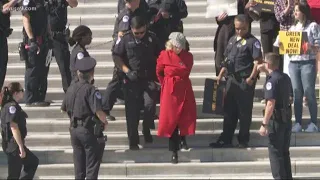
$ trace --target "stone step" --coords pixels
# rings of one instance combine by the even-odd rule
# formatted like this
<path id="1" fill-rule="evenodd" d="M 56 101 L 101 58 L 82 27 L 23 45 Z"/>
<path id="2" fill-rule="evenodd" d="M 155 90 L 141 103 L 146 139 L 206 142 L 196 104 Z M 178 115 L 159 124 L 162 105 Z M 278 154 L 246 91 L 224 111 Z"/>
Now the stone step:
<path id="1" fill-rule="evenodd" d="M 214 36 L 217 29 L 217 25 L 213 24 L 205 24 L 199 23 L 196 21 L 194 22 L 189 24 L 185 24 L 184 27 L 184 33 L 189 41 L 193 37 L 210 37 L 207 41 L 211 41 L 211 47 L 214 39 L 210 38 Z M 93 42 L 95 39 L 104 38 L 109 38 L 111 39 L 113 32 L 114 25 L 108 24 L 110 25 L 99 24 L 101 25 L 88 24 L 84 24 L 86 25 L 92 30 L 93 34 Z M 9 40 L 9 44 L 10 44 L 12 40 L 13 42 L 17 41 L 21 41 L 23 36 L 21 32 L 22 26 L 13 26 L 12 28 L 14 29 L 13 33 L 10 35 Z M 259 27 L 254 26 L 252 32 L 259 40 L 260 38 L 260 31 Z M 70 26 L 71 32 L 79 25 L 74 25 Z M 198 47 L 196 46 L 191 43 L 191 47 Z M 202 46 L 205 47 L 209 47 L 207 46 Z"/>
<path id="2" fill-rule="evenodd" d="M 47 107 L 25 107 L 25 104 L 21 104 L 22 107 L 27 114 L 28 114 L 29 118 L 53 118 L 57 119 L 64 118 L 68 118 L 67 114 L 65 113 L 61 113 L 60 110 L 61 105 L 61 101 L 59 102 L 55 102 L 51 103 L 51 106 Z M 202 113 L 202 99 L 196 99 L 197 103 L 196 108 L 197 106 L 197 116 L 199 119 L 208 118 L 213 118 L 222 117 L 215 115 Z M 263 111 L 265 105 L 260 103 L 261 102 L 254 102 L 253 105 L 253 112 L 252 110 L 253 117 L 262 117 L 262 109 Z M 112 115 L 116 117 L 124 117 L 125 115 L 124 111 L 125 111 L 124 105 L 115 105 L 112 111 L 111 112 Z M 303 107 L 303 115 L 308 116 L 309 116 L 308 107 Z M 159 103 L 157 106 L 157 114 L 159 111 Z M 320 109 L 318 105 L 318 113 Z"/>
<path id="3" fill-rule="evenodd" d="M 137 163 L 109 164 L 103 163 L 100 168 L 99 175 L 106 176 L 119 176 L 123 177 L 124 176 L 128 177 L 133 176 L 142 176 L 146 177 L 157 176 L 168 176 L 168 174 L 171 176 L 203 176 L 207 177 L 211 175 L 222 174 L 226 175 L 233 174 L 246 174 L 250 173 L 257 174 L 263 174 L 270 173 L 270 161 L 263 161 L 261 162 L 229 162 L 207 163 L 181 163 L 177 164 L 163 163 Z M 39 165 L 35 176 L 48 176 L 65 175 L 69 176 L 74 174 L 74 169 L 73 164 L 52 164 L 48 165 Z M 293 174 L 308 173 L 312 173 L 317 172 L 320 167 L 320 161 L 292 161 L 292 170 Z M 0 168 L 1 176 L 4 177 L 7 172 L 7 165 L 2 165 Z"/>
<path id="4" fill-rule="evenodd" d="M 206 77 L 207 78 L 216 78 L 215 74 L 211 73 L 193 73 L 190 75 L 190 79 L 193 86 L 204 86 Z M 108 83 L 112 80 L 112 75 L 105 75 L 99 74 L 101 75 L 95 75 L 94 80 L 95 78 L 95 85 L 98 87 L 107 87 Z M 49 75 L 47 79 L 48 79 L 48 87 L 54 88 L 58 88 L 62 86 L 61 83 L 61 75 L 57 74 L 55 75 Z M 24 81 L 24 76 L 22 73 L 21 75 L 13 76 L 15 75 L 10 76 L 6 76 L 4 84 L 7 84 L 14 81 L 18 81 L 19 82 L 24 86 L 25 82 Z M 262 89 L 265 82 L 266 81 L 262 79 L 257 81 L 256 89 Z M 318 81 L 315 83 L 318 84 Z"/>
<path id="5" fill-rule="evenodd" d="M 214 53 L 213 48 L 191 48 L 191 51 L 190 51 L 193 55 L 195 61 L 198 61 L 212 59 L 212 61 L 214 57 Z M 95 50 L 90 49 L 88 51 L 92 57 L 94 57 L 97 61 L 112 62 L 113 62 L 111 55 L 111 52 L 112 51 L 103 49 Z M 18 51 L 17 51 L 14 50 L 9 52 L 9 64 L 12 63 L 21 63 Z M 56 59 L 53 59 L 53 63 L 55 60 Z"/>
<path id="6" fill-rule="evenodd" d="M 195 61 L 191 73 L 208 73 L 215 72 L 214 60 L 203 60 L 201 61 Z M 98 75 L 100 74 L 105 75 L 112 75 L 114 70 L 114 66 L 115 66 L 113 62 L 106 62 L 98 61 L 96 66 L 95 69 L 95 74 Z M 7 74 L 5 75 L 9 76 L 24 75 L 25 71 L 25 64 L 26 63 L 22 62 L 21 63 L 17 63 L 13 64 L 12 63 L 8 64 L 7 69 Z M 50 65 L 49 76 L 56 75 L 60 75 L 60 71 L 55 59 L 54 59 Z"/>
<path id="7" fill-rule="evenodd" d="M 69 131 L 65 128 L 69 126 L 70 122 L 69 118 L 55 119 L 48 119 L 50 118 L 44 119 L 40 118 L 30 119 L 30 117 L 27 121 L 28 125 L 28 132 L 38 132 L 36 133 L 45 132 L 50 132 L 54 133 L 65 132 Z M 197 119 L 197 123 L 196 128 L 197 131 L 203 131 L 222 130 L 223 126 L 223 118 L 216 118 L 214 119 Z M 117 132 L 122 131 L 122 132 L 127 130 L 125 117 L 116 117 L 116 121 L 109 121 L 108 128 L 108 132 Z M 257 130 L 261 127 L 261 123 L 263 119 L 262 117 L 253 117 L 252 119 L 251 130 Z M 304 116 L 303 119 L 303 127 L 306 128 L 309 122 L 310 117 Z M 156 128 L 154 129 L 158 129 L 158 125 L 159 121 L 155 119 Z M 140 132 L 142 129 L 142 125 L 138 127 Z M 292 121 L 295 122 L 295 118 L 293 118 Z M 237 128 L 238 129 L 239 127 L 239 123 Z"/>
<path id="8" fill-rule="evenodd" d="M 199 37 L 214 36 L 218 26 L 216 24 L 203 22 L 199 19 L 199 20 L 195 19 L 190 19 L 190 20 L 184 23 L 184 33 L 187 37 L 189 41 L 190 36 L 191 37 Z M 92 30 L 93 34 L 93 40 L 97 38 L 111 38 L 113 33 L 114 25 L 114 20 L 109 23 L 99 23 L 99 21 L 105 21 L 105 19 L 95 19 L 91 20 L 90 18 L 90 22 L 81 22 L 81 24 L 86 25 Z M 21 41 L 23 36 L 22 35 L 22 25 L 21 23 L 16 25 L 17 26 L 11 25 L 11 26 L 14 30 L 12 34 L 10 35 L 9 40 L 9 44 L 11 39 L 19 39 L 19 41 Z M 253 23 L 252 28 L 252 34 L 256 36 L 260 36 L 260 29 L 259 25 Z M 73 31 L 79 24 L 71 24 L 70 22 L 70 25 L 71 35 Z M 189 22 L 190 21 L 190 23 L 186 23 Z"/>
<path id="9" fill-rule="evenodd" d="M 71 145 L 70 138 L 70 134 L 66 132 L 44 133 L 33 133 L 29 132 L 26 141 L 26 146 L 65 146 Z M 202 147 L 208 147 L 209 144 L 216 141 L 222 131 L 217 129 L 216 131 L 196 131 L 196 135 L 187 137 L 187 142 L 191 148 Z M 293 133 L 291 137 L 291 146 L 320 146 L 320 133 Z M 108 138 L 107 145 L 111 145 L 115 146 L 122 145 L 128 145 L 128 140 L 126 132 L 119 132 L 115 133 L 110 132 L 106 132 Z M 144 147 L 151 148 L 168 147 L 168 139 L 156 136 L 157 131 L 152 131 L 154 142 L 153 144 L 148 144 L 144 143 L 144 139 L 142 134 L 140 134 L 140 144 Z M 268 139 L 265 137 L 261 137 L 257 130 L 251 130 L 250 140 L 249 145 L 251 147 L 264 147 L 268 145 Z M 238 144 L 237 138 L 235 136 L 234 145 Z M 67 132 L 68 126 L 65 127 Z"/>
<path id="10" fill-rule="evenodd" d="M 85 25 L 114 25 L 117 16 L 116 12 L 112 13 L 108 12 L 109 13 L 81 14 L 75 14 L 71 8 L 68 13 L 68 24 L 75 26 L 82 24 Z M 215 19 L 207 18 L 205 18 L 205 13 L 201 12 L 191 12 L 189 11 L 188 17 L 181 20 L 186 24 L 198 23 L 203 24 L 216 24 L 216 23 Z M 19 13 L 13 13 L 13 14 L 10 19 L 11 19 L 11 26 L 13 27 L 18 26 L 22 26 L 22 15 Z M 252 22 L 252 27 L 258 27 L 259 30 L 259 23 L 255 22 Z"/>
<path id="11" fill-rule="evenodd" d="M 106 36 L 100 36 L 100 35 L 93 39 L 93 43 L 92 43 L 88 46 L 88 50 L 90 54 L 90 50 L 99 49 L 105 49 L 106 51 L 110 51 L 112 46 L 112 41 L 111 43 L 112 38 L 100 38 Z M 190 41 L 191 47 L 192 48 L 211 47 L 212 47 L 212 45 L 214 38 L 213 36 L 207 36 L 205 37 L 189 37 L 188 40 Z M 18 45 L 21 41 L 21 39 L 13 39 L 7 43 L 9 44 L 8 45 L 9 49 L 15 51 L 16 48 L 17 50 Z M 69 49 L 72 50 L 72 48 Z"/>
<path id="12" fill-rule="evenodd" d="M 269 173 L 265 173 L 257 174 L 251 173 L 245 174 L 247 173 L 243 173 L 241 174 L 215 174 L 211 176 L 206 175 L 200 176 L 187 176 L 183 175 L 173 176 L 167 175 L 159 176 L 155 175 L 149 176 L 129 176 L 131 177 L 125 176 L 107 176 L 99 175 L 99 179 L 117 180 L 121 180 L 125 179 L 129 180 L 133 179 L 138 180 L 142 179 L 146 179 L 151 180 L 149 179 L 158 180 L 173 180 L 184 179 L 182 180 L 191 179 L 200 179 L 204 180 L 223 179 L 251 179 L 255 180 L 257 179 L 261 179 L 265 180 L 268 179 L 272 180 L 273 178 L 271 174 Z M 318 179 L 320 178 L 320 174 L 318 173 L 298 173 L 297 175 L 293 175 L 294 180 L 295 179 Z M 36 178 L 34 179 L 74 179 L 74 176 L 41 176 Z"/>
<path id="13" fill-rule="evenodd" d="M 262 148 L 249 148 L 245 149 L 233 148 L 223 148 L 219 149 L 205 148 L 191 148 L 188 150 L 183 150 L 178 153 L 179 158 L 179 162 L 189 163 L 192 162 L 228 162 L 269 161 L 268 147 L 264 147 Z M 109 149 L 107 144 L 102 161 L 102 163 L 170 163 L 172 153 L 167 148 L 149 149 L 142 149 L 138 151 L 133 151 L 126 149 Z M 41 164 L 62 164 L 73 163 L 73 151 L 71 145 L 68 149 L 48 150 L 46 147 L 35 149 L 28 147 L 39 159 Z M 320 157 L 319 153 L 320 147 L 292 147 L 290 149 L 291 161 L 298 161 L 305 160 L 314 161 L 320 161 Z M 7 162 L 5 153 L 0 153 L 0 165 L 5 165 Z"/>
<path id="14" fill-rule="evenodd" d="M 92 14 L 92 12 L 99 14 L 102 14 L 107 12 L 111 14 L 117 14 L 117 2 L 110 2 L 102 1 L 100 2 L 95 2 L 79 3 L 77 7 L 75 8 L 68 8 L 68 13 L 71 14 L 77 14 L 88 15 Z M 204 1 L 187 1 L 186 3 L 188 7 L 188 11 L 189 13 L 196 12 L 205 12 L 206 10 L 206 2 Z M 12 14 L 17 15 L 22 14 L 18 12 L 13 12 Z M 202 17 L 205 18 L 205 15 Z"/>

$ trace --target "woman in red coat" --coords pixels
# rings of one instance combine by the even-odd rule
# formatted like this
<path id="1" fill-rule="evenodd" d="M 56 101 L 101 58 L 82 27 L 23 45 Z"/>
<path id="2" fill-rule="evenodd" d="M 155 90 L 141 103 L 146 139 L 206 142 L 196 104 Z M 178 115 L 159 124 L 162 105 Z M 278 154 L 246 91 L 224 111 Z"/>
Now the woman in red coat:
<path id="1" fill-rule="evenodd" d="M 173 152 L 171 162 L 175 164 L 178 163 L 178 156 L 177 152 L 180 148 L 180 136 L 192 135 L 195 134 L 196 122 L 196 104 L 191 82 L 189 77 L 193 64 L 193 55 L 188 50 L 186 38 L 182 33 L 174 32 L 169 35 L 169 40 L 166 45 L 166 50 L 162 51 L 157 61 L 157 66 L 156 71 L 161 86 L 160 110 L 158 132 L 158 136 L 167 137 L 169 138 L 169 150 Z M 182 141 L 186 144 L 184 137 Z"/>

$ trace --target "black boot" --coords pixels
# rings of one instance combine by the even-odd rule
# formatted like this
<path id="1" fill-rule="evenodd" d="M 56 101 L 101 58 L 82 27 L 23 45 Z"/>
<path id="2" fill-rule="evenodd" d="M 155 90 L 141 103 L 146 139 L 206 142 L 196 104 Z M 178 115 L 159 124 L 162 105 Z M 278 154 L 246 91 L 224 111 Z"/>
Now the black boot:
<path id="1" fill-rule="evenodd" d="M 171 160 L 172 165 L 173 164 L 177 164 L 178 162 L 178 153 L 177 152 L 173 152 Z"/>
<path id="2" fill-rule="evenodd" d="M 185 136 L 181 136 L 181 142 L 180 146 L 181 144 L 181 149 L 188 150 L 189 148 L 186 141 L 186 137 Z"/>

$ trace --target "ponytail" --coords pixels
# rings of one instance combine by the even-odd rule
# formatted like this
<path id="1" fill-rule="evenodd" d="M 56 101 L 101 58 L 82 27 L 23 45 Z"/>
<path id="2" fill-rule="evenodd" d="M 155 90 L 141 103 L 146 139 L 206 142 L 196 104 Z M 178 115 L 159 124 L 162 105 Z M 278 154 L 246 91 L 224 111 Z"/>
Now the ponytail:
<path id="1" fill-rule="evenodd" d="M 76 42 L 71 36 L 68 40 L 68 42 L 70 46 L 74 46 L 76 43 Z"/>
<path id="2" fill-rule="evenodd" d="M 9 88 L 5 86 L 2 91 L 0 95 L 1 108 L 3 108 L 5 104 L 13 100 L 12 94 L 9 92 Z"/>

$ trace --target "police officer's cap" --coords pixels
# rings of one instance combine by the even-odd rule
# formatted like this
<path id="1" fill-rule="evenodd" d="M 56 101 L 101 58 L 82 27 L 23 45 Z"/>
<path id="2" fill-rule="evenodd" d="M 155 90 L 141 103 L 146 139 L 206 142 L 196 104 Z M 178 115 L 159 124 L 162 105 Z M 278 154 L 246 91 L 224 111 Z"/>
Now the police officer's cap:
<path id="1" fill-rule="evenodd" d="M 76 70 L 79 70 L 81 72 L 86 72 L 92 70 L 96 65 L 96 60 L 94 58 L 90 57 L 85 57 L 81 59 L 79 59 L 77 60 L 75 66 Z"/>

